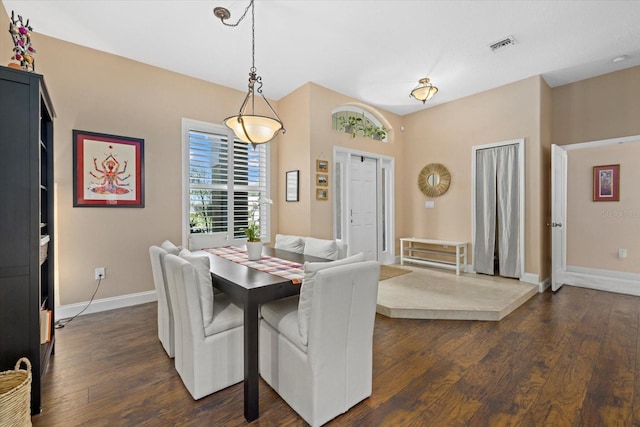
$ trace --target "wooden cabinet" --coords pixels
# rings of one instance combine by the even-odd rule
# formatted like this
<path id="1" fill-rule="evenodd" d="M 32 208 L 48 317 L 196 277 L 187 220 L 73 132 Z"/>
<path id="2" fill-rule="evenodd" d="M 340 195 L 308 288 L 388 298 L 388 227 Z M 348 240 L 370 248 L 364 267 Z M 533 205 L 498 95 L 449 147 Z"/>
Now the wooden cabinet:
<path id="1" fill-rule="evenodd" d="M 28 357 L 32 365 L 32 379 L 31 410 L 33 414 L 41 411 L 41 380 L 46 370 L 55 342 L 53 325 L 54 295 L 54 253 L 53 124 L 54 112 L 42 76 L 24 71 L 0 67 L 0 371 L 13 369 L 18 359 L 24 356 Z"/>

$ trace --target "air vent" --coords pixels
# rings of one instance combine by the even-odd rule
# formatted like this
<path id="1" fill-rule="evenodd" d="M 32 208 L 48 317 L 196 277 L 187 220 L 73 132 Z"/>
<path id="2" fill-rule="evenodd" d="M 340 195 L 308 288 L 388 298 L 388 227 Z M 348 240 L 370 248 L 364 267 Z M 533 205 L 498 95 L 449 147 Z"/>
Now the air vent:
<path id="1" fill-rule="evenodd" d="M 493 43 L 489 45 L 490 49 L 495 52 L 496 51 L 500 49 L 504 48 L 517 44 L 517 43 L 516 39 L 512 36 L 508 36 L 508 37 Z"/>

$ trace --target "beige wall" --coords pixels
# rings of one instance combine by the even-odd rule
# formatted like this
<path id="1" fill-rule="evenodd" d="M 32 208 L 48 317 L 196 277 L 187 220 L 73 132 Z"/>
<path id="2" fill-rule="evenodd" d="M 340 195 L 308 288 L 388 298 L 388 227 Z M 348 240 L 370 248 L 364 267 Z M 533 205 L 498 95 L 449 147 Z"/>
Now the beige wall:
<path id="1" fill-rule="evenodd" d="M 567 202 L 567 265 L 624 272 L 640 273 L 640 241 L 637 234 L 640 229 L 640 196 L 637 189 L 640 178 L 640 139 L 636 142 L 568 151 Z M 593 166 L 620 164 L 620 202 L 593 202 Z M 618 258 L 618 248 L 628 249 L 628 257 L 622 260 Z"/>
<path id="2" fill-rule="evenodd" d="M 541 162 L 541 92 L 546 92 L 546 84 L 537 76 L 409 115 L 404 117 L 404 159 L 402 168 L 405 185 L 404 224 L 406 235 L 429 238 L 472 242 L 471 212 L 472 198 L 471 156 L 473 146 L 521 138 L 525 138 L 526 244 L 525 272 L 539 275 L 544 272 L 541 266 L 541 243 L 540 238 L 542 226 L 541 201 Z M 429 163 L 443 163 L 451 172 L 451 186 L 443 196 L 431 199 L 422 194 L 417 185 L 417 177 L 422 168 Z M 428 209 L 424 207 L 425 200 L 434 200 L 436 208 Z"/>
<path id="3" fill-rule="evenodd" d="M 551 274 L 551 229 L 545 225 L 551 222 L 551 156 L 552 134 L 552 90 L 542 79 L 540 90 L 540 176 L 539 208 L 540 220 L 539 226 L 540 256 L 541 279 L 548 278 Z"/>
<path id="4" fill-rule="evenodd" d="M 309 132 L 311 119 L 309 86 L 305 85 L 289 94 L 280 100 L 278 112 L 286 127 L 286 133 L 279 137 L 278 146 L 278 174 L 282 183 L 278 190 L 280 197 L 274 198 L 279 208 L 277 217 L 278 223 L 273 225 L 273 229 L 283 234 L 304 235 L 310 235 L 311 219 L 309 214 L 311 206 L 309 177 L 311 173 L 309 166 L 310 136 Z M 299 202 L 285 202 L 285 172 L 291 170 L 299 170 Z"/>
<path id="5" fill-rule="evenodd" d="M 402 117 L 380 110 L 394 132 L 391 142 L 385 144 L 361 137 L 354 138 L 331 129 L 331 109 L 356 100 L 309 82 L 274 104 L 288 130 L 271 147 L 271 193 L 274 200 L 272 232 L 332 237 L 332 189 L 327 202 L 315 200 L 315 160 L 320 157 L 332 162 L 333 145 L 395 158 L 396 237 L 415 236 L 471 241 L 471 146 L 525 137 L 526 151 L 526 271 L 547 278 L 549 270 L 549 232 L 544 225 L 549 216 L 549 142 L 564 144 L 640 133 L 640 66 L 561 87 L 552 89 L 538 76 Z M 96 298 L 112 297 L 153 290 L 147 247 L 164 239 L 180 241 L 181 209 L 181 118 L 219 123 L 241 103 L 244 93 L 37 34 L 32 37 L 36 50 L 36 72 L 44 74 L 58 115 L 55 125 L 55 169 L 58 200 L 58 268 L 61 305 L 87 301 L 94 289 L 93 268 L 107 267 L 107 278 Z M 72 208 L 72 129 L 145 138 L 145 205 L 144 209 Z M 417 175 L 427 163 L 443 162 L 452 173 L 451 189 L 443 196 L 435 199 L 435 209 L 424 209 L 425 198 L 417 187 Z M 284 202 L 284 172 L 300 169 L 300 203 Z M 8 32 L 0 30 L 0 58 L 10 58 L 12 45 Z M 0 3 L 0 16 L 8 16 Z"/>
<path id="6" fill-rule="evenodd" d="M 589 141 L 593 141 L 640 134 L 640 70 L 640 66 L 630 68 L 555 88 L 552 90 L 553 108 L 553 143 L 562 145 Z"/>
<path id="7" fill-rule="evenodd" d="M 638 149 L 630 145 L 594 148 L 569 151 L 567 241 L 567 261 L 569 265 L 633 272 L 638 272 L 638 244 L 631 238 L 638 235 L 638 196 L 635 187 L 639 181 L 635 170 L 639 165 Z M 640 134 L 640 66 L 627 69 L 581 81 L 552 89 L 553 121 L 553 142 L 562 145 L 636 135 Z M 621 202 L 592 202 L 592 167 L 596 165 L 615 164 L 621 163 Z M 627 248 L 629 257 L 623 261 L 617 258 L 617 248 Z"/>
<path id="8" fill-rule="evenodd" d="M 55 151 L 55 179 L 57 190 L 57 238 L 59 303 L 63 305 L 87 301 L 95 288 L 94 267 L 106 267 L 106 277 L 96 298 L 106 298 L 153 290 L 148 251 L 148 247 L 168 239 L 179 243 L 181 239 L 181 121 L 183 117 L 220 124 L 229 113 L 237 110 L 245 94 L 231 89 L 34 33 L 33 42 L 37 50 L 37 72 L 44 74 L 57 115 L 54 125 Z M 74 208 L 72 200 L 72 133 L 74 129 L 144 138 L 145 207 L 141 209 L 125 208 Z M 271 181 L 273 194 L 277 194 L 279 174 L 274 174 Z M 6 46 L 11 40 L 2 36 L 3 52 L 10 50 Z M 277 165 L 277 151 L 272 157 L 273 166 Z"/>
<path id="9" fill-rule="evenodd" d="M 353 138 L 349 135 L 332 129 L 331 119 L 333 109 L 356 100 L 313 83 L 307 83 L 279 101 L 279 113 L 287 127 L 287 133 L 280 137 L 279 173 L 283 177 L 287 170 L 300 170 L 300 202 L 294 203 L 280 201 L 279 232 L 286 234 L 306 235 L 321 238 L 333 238 L 333 204 L 335 195 L 333 188 L 333 146 L 393 157 L 400 165 L 402 161 L 402 135 L 397 132 L 391 142 L 385 143 L 367 138 L 359 137 Z M 327 201 L 316 200 L 316 159 L 328 160 L 330 167 L 329 197 Z M 401 219 L 403 194 L 401 173 L 396 172 L 396 198 L 396 217 Z M 389 112 L 378 109 L 377 114 L 389 123 L 392 130 L 401 128 L 401 117 Z M 402 221 L 396 221 L 396 233 L 402 232 Z"/>

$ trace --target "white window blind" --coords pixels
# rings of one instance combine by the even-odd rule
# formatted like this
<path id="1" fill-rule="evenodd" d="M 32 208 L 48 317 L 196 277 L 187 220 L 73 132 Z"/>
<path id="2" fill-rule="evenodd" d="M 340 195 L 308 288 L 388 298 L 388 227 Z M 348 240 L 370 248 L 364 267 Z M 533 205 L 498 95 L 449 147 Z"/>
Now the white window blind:
<path id="1" fill-rule="evenodd" d="M 189 234 L 204 233 L 217 235 L 221 240 L 221 244 L 229 244 L 245 238 L 244 229 L 248 226 L 249 214 L 254 206 L 259 200 L 268 198 L 267 189 L 267 144 L 259 145 L 255 148 L 236 139 L 231 131 L 221 126 L 190 125 L 188 129 L 189 163 L 188 171 L 189 189 Z M 269 236 L 269 211 L 266 205 L 261 205 L 253 218 L 259 223 L 263 239 Z"/>

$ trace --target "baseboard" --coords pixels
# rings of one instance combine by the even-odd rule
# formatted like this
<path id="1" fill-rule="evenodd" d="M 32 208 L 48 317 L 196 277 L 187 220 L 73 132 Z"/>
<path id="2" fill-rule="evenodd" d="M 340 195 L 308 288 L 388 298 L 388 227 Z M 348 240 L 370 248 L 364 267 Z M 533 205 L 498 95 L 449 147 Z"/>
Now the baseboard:
<path id="1" fill-rule="evenodd" d="M 539 293 L 543 293 L 545 290 L 551 286 L 551 277 L 547 277 L 544 281 L 540 282 L 539 281 L 538 287 L 539 289 L 538 288 Z"/>
<path id="2" fill-rule="evenodd" d="M 640 274 L 625 272 L 587 268 L 583 267 L 567 266 L 567 270 L 562 275 L 562 283 L 568 285 L 592 289 L 631 295 L 640 296 Z"/>
<path id="3" fill-rule="evenodd" d="M 81 315 L 83 315 L 121 308 L 157 301 L 157 295 L 155 290 L 144 292 L 94 300 Z M 89 301 L 78 303 L 60 306 L 55 309 L 55 320 L 71 318 L 81 312 L 87 305 Z"/>

